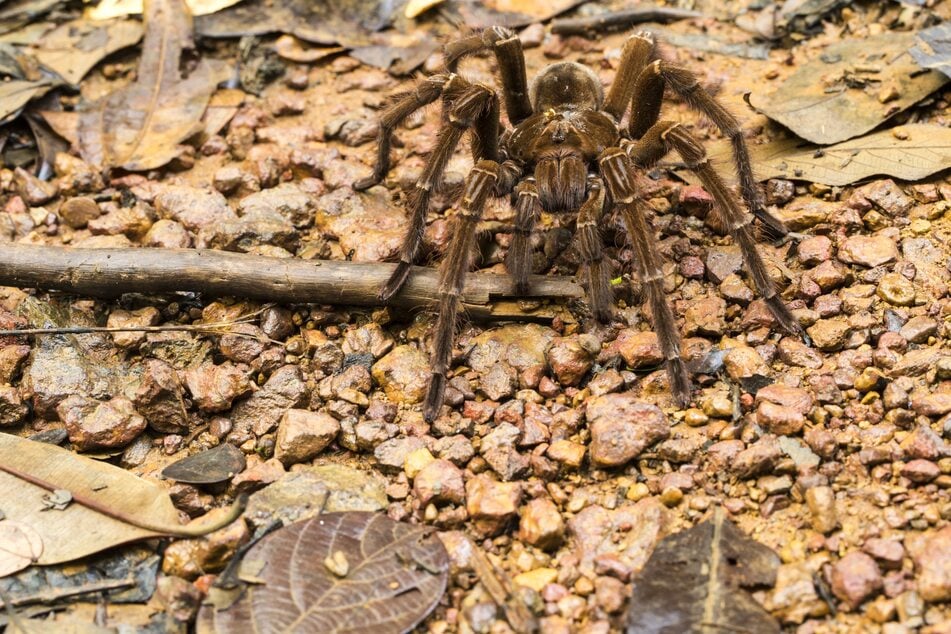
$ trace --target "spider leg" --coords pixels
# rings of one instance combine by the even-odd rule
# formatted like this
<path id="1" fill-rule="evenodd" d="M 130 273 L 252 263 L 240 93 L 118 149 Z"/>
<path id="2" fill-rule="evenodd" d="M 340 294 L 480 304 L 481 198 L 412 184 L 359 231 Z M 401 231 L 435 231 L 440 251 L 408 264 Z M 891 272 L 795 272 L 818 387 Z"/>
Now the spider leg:
<path id="1" fill-rule="evenodd" d="M 528 278 L 531 272 L 532 256 L 531 237 L 541 212 L 541 208 L 536 183 L 533 177 L 521 182 L 516 189 L 516 209 L 515 224 L 511 243 L 506 259 L 506 266 L 514 281 L 515 289 L 518 294 L 526 294 L 528 290 Z"/>
<path id="2" fill-rule="evenodd" d="M 448 75 L 433 75 L 420 82 L 412 92 L 404 95 L 385 110 L 380 116 L 379 123 L 377 158 L 371 175 L 354 183 L 353 188 L 358 191 L 363 191 L 382 182 L 390 168 L 390 153 L 393 130 L 413 112 L 433 102 L 442 94 L 443 88 L 449 79 Z"/>
<path id="3" fill-rule="evenodd" d="M 679 405 L 684 408 L 690 402 L 691 384 L 686 367 L 680 352 L 681 337 L 664 291 L 660 257 L 656 250 L 653 231 L 647 221 L 643 208 L 645 204 L 637 195 L 633 178 L 635 166 L 621 147 L 613 147 L 604 151 L 597 160 L 608 192 L 616 208 L 622 213 L 635 254 L 635 269 L 645 288 L 660 346 L 664 357 L 672 394 Z"/>
<path id="4" fill-rule="evenodd" d="M 440 268 L 439 297 L 439 310 L 433 346 L 432 373 L 424 405 L 424 417 L 429 423 L 434 420 L 444 400 L 450 357 L 455 333 L 459 302 L 475 243 L 477 225 L 481 217 L 488 197 L 493 194 L 499 177 L 500 166 L 496 161 L 484 160 L 478 162 L 467 177 L 459 211 L 452 221 L 452 236 L 449 248 Z"/>
<path id="5" fill-rule="evenodd" d="M 635 82 L 655 54 L 655 42 L 653 37 L 649 32 L 641 31 L 629 37 L 623 46 L 617 72 L 606 97 L 603 109 L 614 117 L 616 121 L 620 122 L 630 104 L 634 101 L 635 112 L 643 93 L 635 90 Z M 633 99 L 634 95 L 638 96 L 637 100 Z"/>
<path id="6" fill-rule="evenodd" d="M 497 59 L 507 115 L 511 124 L 516 125 L 534 112 L 529 99 L 526 66 L 521 42 L 516 34 L 508 28 L 496 26 L 485 29 L 480 35 L 475 35 L 447 44 L 444 49 L 447 68 L 454 71 L 462 57 L 490 47 Z"/>
<path id="7" fill-rule="evenodd" d="M 581 257 L 587 268 L 589 303 L 595 318 L 602 322 L 610 322 L 613 316 L 613 292 L 610 285 L 610 270 L 603 253 L 603 240 L 599 228 L 605 202 L 604 188 L 601 179 L 593 179 L 590 184 L 588 197 L 579 210 L 577 225 Z"/>
<path id="8" fill-rule="evenodd" d="M 493 129 L 492 124 L 486 124 L 482 119 L 498 117 L 497 96 L 486 87 L 471 84 L 454 74 L 444 87 L 445 111 L 444 123 L 437 137 L 436 146 L 429 157 L 422 173 L 409 196 L 410 227 L 402 244 L 399 263 L 389 279 L 380 291 L 379 298 L 385 303 L 402 288 L 418 255 L 425 228 L 425 221 L 433 191 L 440 181 L 450 158 L 465 131 L 474 125 L 483 129 Z M 497 153 L 497 144 L 482 143 L 478 145 L 482 150 L 495 148 Z M 499 126 L 495 122 L 494 130 Z"/>
<path id="9" fill-rule="evenodd" d="M 749 152 L 738 120 L 720 102 L 703 88 L 695 74 L 686 69 L 658 59 L 648 66 L 642 74 L 656 75 L 691 107 L 709 118 L 731 142 L 734 161 L 739 179 L 741 195 L 746 205 L 760 221 L 764 223 L 771 231 L 780 236 L 786 235 L 788 231 L 780 220 L 765 210 L 753 171 Z"/>
<path id="10" fill-rule="evenodd" d="M 805 333 L 778 294 L 757 249 L 751 227 L 753 216 L 745 212 L 736 198 L 710 163 L 704 148 L 692 135 L 679 124 L 671 122 L 660 122 L 655 127 L 659 134 L 649 136 L 659 140 L 666 149 L 675 149 L 682 157 L 687 167 L 699 177 L 704 187 L 714 199 L 726 228 L 740 248 L 745 262 L 757 291 L 764 299 L 782 328 L 791 334 L 806 338 Z"/>

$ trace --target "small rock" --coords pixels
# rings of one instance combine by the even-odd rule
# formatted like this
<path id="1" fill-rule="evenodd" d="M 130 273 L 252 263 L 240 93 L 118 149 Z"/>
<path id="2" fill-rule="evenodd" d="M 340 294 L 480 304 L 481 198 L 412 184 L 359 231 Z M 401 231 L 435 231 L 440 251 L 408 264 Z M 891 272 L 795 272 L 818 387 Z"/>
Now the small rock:
<path id="1" fill-rule="evenodd" d="M 302 229 L 313 224 L 316 206 L 312 196 L 306 192 L 296 183 L 281 183 L 275 187 L 251 194 L 242 199 L 237 208 L 242 216 L 253 215 L 258 212 L 276 213 L 292 224 L 295 228 Z"/>
<path id="2" fill-rule="evenodd" d="M 129 311 L 118 309 L 111 311 L 107 320 L 107 328 L 129 328 L 157 326 L 161 320 L 161 315 L 158 309 L 152 306 L 148 306 L 137 310 Z M 128 331 L 124 332 L 115 332 L 111 333 L 114 342 L 121 348 L 130 348 L 138 345 L 145 341 L 146 333 L 142 331 Z"/>
<path id="3" fill-rule="evenodd" d="M 856 235 L 848 238 L 840 244 L 838 251 L 838 259 L 846 263 L 857 264 L 871 268 L 894 262 L 899 256 L 897 245 L 893 240 L 883 235 L 869 236 Z"/>
<path id="4" fill-rule="evenodd" d="M 741 345 L 730 349 L 724 357 L 724 365 L 729 376 L 735 381 L 756 375 L 765 376 L 769 376 L 770 372 L 769 368 L 755 348 Z"/>
<path id="5" fill-rule="evenodd" d="M 653 405 L 637 401 L 631 393 L 601 395 L 588 401 L 586 411 L 591 436 L 590 453 L 592 462 L 601 466 L 621 466 L 638 456 L 646 448 L 670 436 L 670 426 L 667 418 L 659 408 Z"/>
<path id="6" fill-rule="evenodd" d="M 841 600 L 848 604 L 852 609 L 856 608 L 865 600 L 882 589 L 883 582 L 880 570 L 872 557 L 862 552 L 851 552 L 831 566 L 830 579 L 831 591 Z"/>
<path id="7" fill-rule="evenodd" d="M 940 475 L 941 471 L 937 464 L 929 460 L 917 459 L 904 464 L 901 469 L 901 475 L 907 478 L 916 484 L 925 484 L 932 481 Z"/>
<path id="8" fill-rule="evenodd" d="M 414 404 L 420 402 L 425 395 L 431 373 L 429 361 L 425 354 L 417 348 L 407 345 L 403 345 L 395 348 L 372 366 L 371 374 L 390 400 L 396 403 Z"/>
<path id="9" fill-rule="evenodd" d="M 238 219 L 233 210 L 228 206 L 227 201 L 220 193 L 187 186 L 173 185 L 164 186 L 155 198 L 156 210 L 160 217 L 168 218 L 178 222 L 190 231 L 197 232 L 203 228 L 210 227 L 227 222 L 233 222 Z"/>
<path id="10" fill-rule="evenodd" d="M 900 306 L 909 306 L 913 304 L 915 300 L 915 289 L 913 284 L 903 275 L 896 273 L 888 273 L 883 276 L 878 285 L 877 290 L 877 294 L 883 299 L 893 305 Z"/>
<path id="11" fill-rule="evenodd" d="M 486 474 L 479 474 L 470 479 L 466 484 L 466 505 L 468 513 L 477 531 L 487 536 L 498 534 L 516 516 L 522 495 L 522 489 L 520 484 L 515 482 L 499 482 Z"/>
<path id="12" fill-rule="evenodd" d="M 294 464 L 311 460 L 333 442 L 340 430 L 340 423 L 332 416 L 324 412 L 314 412 L 298 409 L 288 409 L 284 414 L 279 424 L 275 442 L 275 457 L 287 467 Z"/>
<path id="13" fill-rule="evenodd" d="M 552 459 L 568 468 L 575 469 L 579 468 L 583 461 L 586 450 L 584 445 L 570 441 L 566 439 L 560 439 L 552 442 L 546 452 L 547 456 Z"/>
<path id="14" fill-rule="evenodd" d="M 835 501 L 835 494 L 830 486 L 813 486 L 806 490 L 806 501 L 810 511 L 813 529 L 822 534 L 828 534 L 835 530 L 838 524 L 838 520 Z"/>
<path id="15" fill-rule="evenodd" d="M 868 538 L 863 545 L 863 551 L 870 555 L 878 561 L 880 566 L 887 569 L 900 569 L 905 555 L 905 550 L 900 541 L 894 539 L 876 538 Z"/>
<path id="16" fill-rule="evenodd" d="M 771 473 L 783 456 L 783 452 L 775 436 L 769 435 L 763 437 L 744 450 L 739 452 L 732 461 L 732 471 L 741 479 L 754 477 Z"/>
<path id="17" fill-rule="evenodd" d="M 394 340 L 382 328 L 379 324 L 372 322 L 355 329 L 348 330 L 344 335 L 342 350 L 347 355 L 369 354 L 375 359 L 379 359 L 393 348 Z"/>
<path id="18" fill-rule="evenodd" d="M 813 236 L 800 241 L 797 250 L 797 255 L 801 263 L 805 266 L 815 266 L 823 262 L 831 260 L 832 254 L 832 242 L 827 236 Z"/>
<path id="19" fill-rule="evenodd" d="M 555 377 L 562 386 L 575 386 L 579 384 L 592 366 L 593 361 L 591 352 L 585 349 L 577 337 L 555 338 L 547 353 L 547 360 Z"/>
<path id="20" fill-rule="evenodd" d="M 235 493 L 251 493 L 280 480 L 286 472 L 282 462 L 276 458 L 273 458 L 249 467 L 232 479 L 231 486 Z"/>
<path id="21" fill-rule="evenodd" d="M 708 278 L 714 283 L 719 284 L 725 280 L 729 275 L 739 273 L 743 267 L 743 259 L 739 247 L 715 247 L 708 250 L 705 259 L 705 264 Z"/>
<path id="22" fill-rule="evenodd" d="M 554 503 L 546 497 L 534 499 L 522 508 L 520 514 L 519 539 L 525 542 L 543 550 L 555 550 L 561 545 L 564 539 L 565 525 L 561 515 Z"/>
<path id="23" fill-rule="evenodd" d="M 621 331 L 615 341 L 609 346 L 609 350 L 615 350 L 621 355 L 628 367 L 636 369 L 646 367 L 653 367 L 663 362 L 663 356 L 656 333 L 649 331 L 638 331 L 626 329 Z"/>
<path id="24" fill-rule="evenodd" d="M 147 359 L 138 385 L 133 396 L 136 409 L 146 418 L 150 427 L 159 432 L 177 434 L 184 433 L 188 428 L 188 419 L 183 396 L 183 388 L 177 372 L 172 366 L 158 359 Z"/>
<path id="25" fill-rule="evenodd" d="M 421 438 L 415 437 L 403 437 L 388 440 L 378 445 L 374 451 L 374 455 L 379 465 L 382 469 L 390 472 L 403 470 L 405 466 L 407 456 L 414 451 L 425 447 L 425 443 Z"/>
<path id="26" fill-rule="evenodd" d="M 833 351 L 841 348 L 852 329 L 847 320 L 840 318 L 832 318 L 830 319 L 821 319 L 807 329 L 808 334 L 810 335 L 816 348 L 825 351 Z"/>
<path id="27" fill-rule="evenodd" d="M 76 229 L 84 228 L 88 222 L 97 218 L 102 214 L 101 210 L 97 202 L 93 198 L 82 196 L 68 199 L 59 207 L 59 214 L 65 224 L 70 227 Z"/>
<path id="28" fill-rule="evenodd" d="M 899 332 L 908 342 L 920 344 L 927 343 L 930 337 L 937 335 L 939 325 L 936 319 L 929 316 L 920 315 L 912 318 L 905 323 L 901 328 Z"/>
<path id="29" fill-rule="evenodd" d="M 220 572 L 232 558 L 239 547 L 248 541 L 250 533 L 244 519 L 240 519 L 206 536 L 199 538 L 174 541 L 165 550 L 161 569 L 166 574 L 193 580 L 202 574 Z M 220 517 L 229 512 L 229 508 L 216 508 L 198 520 L 202 523 L 212 520 L 214 516 Z"/>
<path id="30" fill-rule="evenodd" d="M 176 221 L 168 219 L 160 219 L 151 226 L 142 240 L 145 246 L 157 248 L 188 248 L 192 246 L 192 237 L 182 224 Z"/>
<path id="31" fill-rule="evenodd" d="M 763 606 L 771 613 L 785 623 L 796 624 L 802 623 L 807 617 L 821 617 L 828 614 L 829 606 L 817 593 L 812 571 L 806 562 L 798 562 L 780 565 L 777 571 L 775 587 L 767 593 Z"/>
<path id="32" fill-rule="evenodd" d="M 925 601 L 938 602 L 951 600 L 951 525 L 947 525 L 940 529 L 933 529 L 921 534 L 910 534 L 906 541 L 906 546 L 915 563 L 916 573 L 916 581 L 918 592 Z"/>
<path id="33" fill-rule="evenodd" d="M 65 424 L 71 442 L 81 451 L 124 447 L 133 441 L 147 426 L 146 420 L 136 412 L 133 403 L 124 397 L 116 397 L 108 401 L 97 401 L 84 396 L 72 395 L 56 406 L 60 418 Z"/>
<path id="34" fill-rule="evenodd" d="M 806 345 L 798 339 L 790 337 L 784 337 L 780 342 L 778 346 L 779 359 L 788 365 L 813 369 L 817 369 L 821 368 L 823 364 L 822 357 L 812 348 Z"/>
<path id="35" fill-rule="evenodd" d="M 538 568 L 516 575 L 512 580 L 515 585 L 530 588 L 536 592 L 541 593 L 544 588 L 549 584 L 554 583 L 558 577 L 558 570 L 551 568 L 546 567 L 542 568 Z"/>
<path id="36" fill-rule="evenodd" d="M 11 427 L 19 424 L 26 416 L 29 412 L 29 407 L 23 401 L 17 388 L 9 386 L 0 385 L 0 428 L 5 427 Z"/>
<path id="37" fill-rule="evenodd" d="M 53 199 L 57 194 L 57 188 L 53 182 L 45 182 L 41 180 L 28 171 L 20 167 L 16 167 L 14 173 L 14 183 L 20 196 L 26 201 L 29 206 L 36 207 L 43 205 Z"/>
<path id="38" fill-rule="evenodd" d="M 435 460 L 433 456 L 425 446 L 412 451 L 406 456 L 403 467 L 404 472 L 409 479 L 413 479 L 420 471 Z"/>
<path id="39" fill-rule="evenodd" d="M 466 491 L 462 471 L 453 463 L 444 459 L 436 459 L 431 461 L 418 472 L 413 479 L 413 491 L 421 506 L 424 507 L 430 503 L 460 504 L 465 501 Z"/>
<path id="40" fill-rule="evenodd" d="M 228 361 L 217 366 L 211 362 L 204 362 L 198 366 L 190 368 L 185 371 L 185 382 L 195 402 L 202 411 L 209 412 L 215 412 L 227 410 L 231 407 L 233 400 L 245 394 L 251 390 L 251 385 L 246 372 Z"/>
<path id="41" fill-rule="evenodd" d="M 724 333 L 726 326 L 726 303 L 719 295 L 692 300 L 684 314 L 685 325 L 684 329 L 686 336 L 704 336 L 719 337 Z"/>

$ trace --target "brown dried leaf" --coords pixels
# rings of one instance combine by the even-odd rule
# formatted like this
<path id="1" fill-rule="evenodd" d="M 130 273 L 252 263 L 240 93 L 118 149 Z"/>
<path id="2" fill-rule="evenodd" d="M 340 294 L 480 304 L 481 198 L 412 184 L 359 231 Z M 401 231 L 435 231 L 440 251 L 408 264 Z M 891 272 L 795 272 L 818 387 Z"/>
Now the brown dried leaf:
<path id="1" fill-rule="evenodd" d="M 905 180 L 914 181 L 951 167 L 951 129 L 942 126 L 925 124 L 912 124 L 881 131 L 822 148 L 793 139 L 787 139 L 752 148 L 754 167 L 758 177 L 796 179 L 836 186 L 844 186 L 875 175 L 886 175 Z"/>
<path id="2" fill-rule="evenodd" d="M 278 32 L 291 34 L 308 42 L 327 45 L 338 44 L 348 48 L 375 44 L 371 36 L 390 24 L 398 3 L 370 2 L 359 0 L 327 0 L 319 2 L 308 0 L 288 0 L 281 2 L 271 2 L 267 0 L 251 0 L 215 14 L 196 18 L 196 29 L 201 35 L 211 37 L 236 37 Z"/>
<path id="3" fill-rule="evenodd" d="M 14 573 L 27 567 L 38 561 L 43 552 L 43 543 L 42 538 L 33 528 L 28 525 L 3 519 L 0 523 L 0 577 Z"/>
<path id="4" fill-rule="evenodd" d="M 18 29 L 64 3 L 64 0 L 10 0 L 0 3 L 0 33 L 7 33 Z"/>
<path id="5" fill-rule="evenodd" d="M 11 80 L 0 83 L 0 124 L 6 123 L 16 117 L 19 113 L 21 108 L 33 99 L 41 96 L 53 87 L 53 83 L 47 80 L 36 81 L 22 80 Z"/>
<path id="6" fill-rule="evenodd" d="M 260 633 L 302 631 L 326 634 L 366 632 L 385 633 L 410 631 L 435 607 L 445 590 L 449 565 L 448 556 L 442 544 L 429 529 L 392 521 L 383 515 L 363 512 L 328 513 L 285 527 L 267 536 L 247 552 L 246 559 L 266 562 L 259 576 L 263 584 L 250 586 L 243 597 L 229 609 L 216 612 L 212 606 L 203 606 L 197 625 L 197 632 L 222 634 L 252 631 Z"/>
<path id="7" fill-rule="evenodd" d="M 202 532 L 216 529 L 211 527 L 180 526 L 178 513 L 165 489 L 144 480 L 125 470 L 107 463 L 92 460 L 56 446 L 32 441 L 7 434 L 0 434 L 0 490 L 4 491 L 2 510 L 8 519 L 33 528 L 42 540 L 43 551 L 37 563 L 45 565 L 69 561 L 121 544 L 162 535 Z M 53 488 L 69 491 L 74 500 L 61 511 L 46 510 L 44 499 Z M 84 499 L 110 511 L 112 517 L 90 507 Z M 115 516 L 129 518 L 139 526 L 119 520 Z"/>
<path id="8" fill-rule="evenodd" d="M 916 44 L 910 51 L 912 56 L 920 66 L 939 70 L 947 76 L 951 76 L 951 22 L 946 21 L 916 34 Z"/>
<path id="9" fill-rule="evenodd" d="M 143 0 L 100 0 L 97 6 L 88 8 L 85 13 L 87 18 L 93 20 L 103 20 L 130 15 L 142 14 L 143 8 Z M 187 5 L 193 16 L 205 15 L 219 11 L 235 4 L 241 0 L 186 0 Z"/>
<path id="10" fill-rule="evenodd" d="M 291 35 L 283 35 L 275 41 L 274 47 L 279 56 L 288 60 L 299 63 L 312 63 L 346 50 L 342 47 L 336 46 L 329 47 L 325 46 L 317 47 L 312 46 Z"/>
<path id="11" fill-rule="evenodd" d="M 474 28 L 483 28 L 498 25 L 510 27 L 524 26 L 536 22 L 546 21 L 583 3 L 587 0 L 550 0 L 546 2 L 538 2 L 534 0 L 459 0 L 458 7 L 468 26 Z"/>
<path id="12" fill-rule="evenodd" d="M 99 62 L 107 56 L 117 51 L 135 44 L 142 38 L 142 24 L 135 20 L 116 20 L 105 22 L 92 22 L 85 20 L 75 20 L 63 24 L 44 36 L 32 54 L 44 66 L 53 71 L 70 84 L 76 84 Z"/>
<path id="13" fill-rule="evenodd" d="M 135 172 L 163 166 L 179 154 L 178 145 L 201 129 L 201 119 L 215 86 L 214 74 L 209 64 L 202 62 L 188 76 L 182 76 L 181 65 L 183 50 L 193 49 L 191 17 L 183 0 L 146 0 L 145 24 L 146 30 L 136 81 L 87 106 L 80 116 L 79 137 L 81 154 L 87 162 L 104 168 L 118 166 Z"/>
<path id="14" fill-rule="evenodd" d="M 757 634 L 779 633 L 779 624 L 743 588 L 774 585 L 779 558 L 772 550 L 747 537 L 725 517 L 725 513 L 719 507 L 711 518 L 687 530 L 664 538 L 659 544 L 635 581 L 628 615 L 627 634 L 641 634 L 665 632 L 697 632 L 718 631 Z"/>
<path id="15" fill-rule="evenodd" d="M 937 71 L 923 72 L 908 52 L 915 40 L 912 33 L 889 32 L 883 35 L 860 39 L 845 40 L 827 47 L 820 57 L 802 66 L 775 91 L 769 94 L 753 93 L 750 98 L 751 105 L 762 113 L 784 125 L 803 138 L 818 144 L 837 143 L 863 134 L 873 129 L 889 118 L 913 105 L 945 84 L 949 79 Z"/>

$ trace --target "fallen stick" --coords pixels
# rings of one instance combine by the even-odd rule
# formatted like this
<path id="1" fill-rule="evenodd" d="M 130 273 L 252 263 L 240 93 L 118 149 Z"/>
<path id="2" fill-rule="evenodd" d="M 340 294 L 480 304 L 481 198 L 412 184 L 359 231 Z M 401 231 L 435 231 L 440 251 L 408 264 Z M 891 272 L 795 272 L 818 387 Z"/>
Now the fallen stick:
<path id="1" fill-rule="evenodd" d="M 379 306 L 378 291 L 396 265 L 386 264 L 276 258 L 202 249 L 88 249 L 24 245 L 8 243 L 0 245 L 0 286 L 64 291 L 90 297 L 113 298 L 126 293 L 155 294 L 173 292 L 197 292 L 216 297 L 231 296 L 281 303 L 301 303 L 361 306 Z M 538 299 L 569 300 L 582 297 L 584 291 L 572 278 L 555 276 L 531 276 L 528 296 L 515 294 L 508 276 L 472 272 L 467 278 L 462 300 L 469 317 L 485 319 L 551 319 L 555 313 Z M 388 305 L 399 308 L 428 308 L 434 306 L 438 285 L 438 270 L 416 266 L 402 291 Z"/>
<path id="2" fill-rule="evenodd" d="M 552 22 L 551 32 L 560 36 L 577 35 L 591 37 L 600 32 L 626 30 L 637 24 L 645 22 L 663 22 L 702 17 L 703 14 L 694 11 L 663 7 L 644 6 L 613 12 L 608 12 L 588 17 L 580 18 L 559 19 Z"/>

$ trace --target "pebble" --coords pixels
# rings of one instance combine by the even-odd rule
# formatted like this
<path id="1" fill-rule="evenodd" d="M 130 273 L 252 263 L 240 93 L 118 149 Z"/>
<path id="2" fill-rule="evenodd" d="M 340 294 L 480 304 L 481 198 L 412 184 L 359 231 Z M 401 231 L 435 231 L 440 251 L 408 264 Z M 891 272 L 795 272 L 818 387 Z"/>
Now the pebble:
<path id="1" fill-rule="evenodd" d="M 520 510 L 520 518 L 518 538 L 527 543 L 543 550 L 554 550 L 560 547 L 564 540 L 565 534 L 565 525 L 561 515 L 554 503 L 546 497 L 533 499 Z"/>
<path id="2" fill-rule="evenodd" d="M 901 542 L 896 539 L 876 538 L 869 538 L 864 543 L 862 547 L 863 551 L 873 557 L 883 569 L 900 569 L 905 555 L 905 550 Z"/>
<path id="3" fill-rule="evenodd" d="M 29 412 L 29 407 L 22 399 L 17 388 L 7 385 L 0 385 L 0 428 L 16 426 L 23 420 Z"/>
<path id="4" fill-rule="evenodd" d="M 225 362 L 218 365 L 208 361 L 185 371 L 185 383 L 197 406 L 204 412 L 217 412 L 229 409 L 235 399 L 249 392 L 251 388 L 247 370 L 241 368 L 230 362 Z"/>
<path id="5" fill-rule="evenodd" d="M 710 296 L 691 301 L 684 315 L 684 331 L 687 336 L 700 336 L 719 337 L 724 333 L 726 326 L 726 303 L 720 296 Z"/>
<path id="6" fill-rule="evenodd" d="M 223 528 L 201 538 L 177 540 L 168 545 L 165 550 L 162 562 L 162 570 L 165 574 L 192 580 L 203 574 L 221 572 L 239 548 L 249 540 L 250 534 L 247 524 L 242 518 Z M 202 523 L 212 521 L 216 517 L 221 517 L 229 512 L 229 508 L 217 508 L 195 521 Z"/>
<path id="7" fill-rule="evenodd" d="M 233 435 L 246 435 L 251 432 L 259 436 L 271 432 L 278 424 L 285 411 L 294 407 L 301 407 L 308 400 L 309 390 L 299 367 L 289 364 L 276 368 L 262 387 L 245 399 L 236 403 L 232 409 L 229 417 L 233 425 Z"/>
<path id="8" fill-rule="evenodd" d="M 739 273 L 743 267 L 743 259 L 739 247 L 713 247 L 708 250 L 704 262 L 708 278 L 713 282 L 717 284 L 721 283 L 730 275 Z"/>
<path id="9" fill-rule="evenodd" d="M 938 602 L 951 600 L 951 525 L 947 525 L 942 528 L 929 530 L 920 534 L 908 534 L 905 544 L 915 564 L 917 589 L 918 593 L 925 601 Z"/>
<path id="10" fill-rule="evenodd" d="M 923 315 L 919 315 L 908 320 L 901 328 L 899 332 L 908 342 L 919 344 L 927 343 L 930 337 L 937 336 L 939 325 L 938 321 L 929 316 Z"/>
<path id="11" fill-rule="evenodd" d="M 874 559 L 865 553 L 861 552 L 851 552 L 832 565 L 829 576 L 830 586 L 834 595 L 854 609 L 871 596 L 881 590 L 883 586 L 882 575 Z"/>
<path id="12" fill-rule="evenodd" d="M 851 327 L 846 319 L 840 318 L 831 318 L 829 319 L 821 319 L 807 329 L 807 332 L 812 339 L 816 348 L 823 351 L 833 351 L 841 348 L 851 331 Z"/>
<path id="13" fill-rule="evenodd" d="M 132 397 L 136 408 L 146 419 L 151 428 L 161 433 L 184 433 L 188 428 L 188 418 L 183 396 L 183 387 L 177 371 L 170 365 L 158 359 L 146 359 L 144 365 L 143 372 Z"/>
<path id="14" fill-rule="evenodd" d="M 480 474 L 471 478 L 466 484 L 466 507 L 470 518 L 476 531 L 486 536 L 495 535 L 502 531 L 511 520 L 515 518 L 522 498 L 522 485 L 517 482 L 499 482 L 487 474 Z"/>
<path id="15" fill-rule="evenodd" d="M 442 504 L 462 504 L 465 500 L 466 491 L 462 471 L 453 463 L 444 459 L 433 459 L 416 473 L 413 479 L 413 492 L 422 507 L 431 503 Z"/>
<path id="16" fill-rule="evenodd" d="M 883 235 L 868 236 L 857 235 L 848 238 L 839 245 L 838 254 L 838 259 L 845 263 L 862 265 L 871 268 L 894 262 L 898 259 L 899 253 L 895 241 Z"/>
<path id="17" fill-rule="evenodd" d="M 813 529 L 822 534 L 828 534 L 835 530 L 838 524 L 835 495 L 831 487 L 827 486 L 813 486 L 806 490 L 805 496 L 807 505 L 811 514 L 811 522 Z"/>
<path id="18" fill-rule="evenodd" d="M 94 220 L 100 216 L 102 212 L 97 202 L 92 198 L 84 196 L 68 198 L 59 208 L 59 214 L 65 224 L 70 227 L 76 229 L 81 229 L 87 226 L 89 221 Z"/>
<path id="19" fill-rule="evenodd" d="M 287 467 L 298 463 L 310 461 L 333 442 L 340 430 L 340 423 L 330 414 L 300 409 L 288 409 L 281 419 L 275 440 L 275 457 Z"/>
<path id="20" fill-rule="evenodd" d="M 420 447 L 407 454 L 404 462 L 403 469 L 407 477 L 412 480 L 424 468 L 435 460 L 434 456 L 430 452 L 426 447 Z"/>
<path id="21" fill-rule="evenodd" d="M 584 347 L 578 337 L 561 337 L 552 340 L 552 344 L 547 353 L 547 361 L 556 380 L 563 386 L 577 386 L 592 367 L 593 359 L 591 352 Z"/>
<path id="22" fill-rule="evenodd" d="M 60 419 L 64 422 L 71 442 L 81 451 L 124 447 L 132 442 L 148 426 L 145 418 L 136 412 L 132 401 L 123 397 L 115 397 L 107 401 L 98 401 L 82 395 L 72 395 L 61 402 L 56 409 Z"/>
<path id="23" fill-rule="evenodd" d="M 906 277 L 898 273 L 886 273 L 880 281 L 877 287 L 877 294 L 883 299 L 893 305 L 900 306 L 909 306 L 914 304 L 916 294 L 914 286 Z"/>
<path id="24" fill-rule="evenodd" d="M 666 532 L 672 519 L 671 512 L 655 497 L 646 497 L 634 503 L 623 504 L 614 509 L 607 509 L 597 504 L 587 506 L 568 521 L 568 534 L 573 537 L 570 543 L 574 549 L 571 554 L 577 559 L 579 572 L 586 576 L 594 576 L 599 556 L 610 556 L 616 559 L 616 565 L 630 571 L 641 570 L 658 542 Z"/>
<path id="25" fill-rule="evenodd" d="M 155 198 L 156 211 L 160 217 L 175 220 L 190 231 L 197 232 L 204 228 L 238 220 L 237 216 L 228 204 L 226 199 L 218 192 L 180 185 L 163 185 Z"/>
<path id="26" fill-rule="evenodd" d="M 624 360 L 627 366 L 635 369 L 647 367 L 653 367 L 663 362 L 663 356 L 656 333 L 649 331 L 640 331 L 625 329 L 620 332 L 614 342 L 610 343 L 609 350 L 616 350 Z"/>
<path id="27" fill-rule="evenodd" d="M 270 459 L 250 466 L 232 479 L 231 487 L 235 493 L 251 493 L 280 480 L 286 472 L 283 463 L 275 457 Z"/>
<path id="28" fill-rule="evenodd" d="M 383 357 L 372 366 L 371 373 L 373 378 L 392 402 L 412 404 L 421 402 L 425 395 L 431 373 L 429 361 L 425 354 L 417 348 L 409 345 L 402 345 L 395 348 Z"/>
<path id="29" fill-rule="evenodd" d="M 655 405 L 637 401 L 631 393 L 601 395 L 589 400 L 586 407 L 586 411 L 591 437 L 589 449 L 592 462 L 600 466 L 621 466 L 638 456 L 646 448 L 670 436 L 670 424 L 663 412 Z"/>
<path id="30" fill-rule="evenodd" d="M 561 464 L 566 468 L 575 469 L 579 468 L 583 462 L 586 451 L 586 446 L 566 439 L 559 439 L 551 443 L 546 451 L 546 455 L 553 460 Z"/>
<path id="31" fill-rule="evenodd" d="M 775 586 L 766 594 L 763 606 L 772 614 L 784 623 L 801 624 L 807 617 L 822 617 L 829 613 L 829 605 L 817 594 L 813 571 L 805 561 L 781 564 L 777 569 Z"/>
<path id="32" fill-rule="evenodd" d="M 815 266 L 823 262 L 831 260 L 832 254 L 832 243 L 831 239 L 825 236 L 812 236 L 800 241 L 797 250 L 797 255 L 800 262 L 805 266 Z"/>
<path id="33" fill-rule="evenodd" d="M 142 242 L 144 246 L 156 248 L 190 248 L 192 245 L 192 236 L 181 223 L 170 219 L 158 219 L 150 228 L 143 238 Z"/>
<path id="34" fill-rule="evenodd" d="M 530 588 L 536 592 L 541 593 L 544 588 L 549 584 L 554 583 L 558 577 L 558 570 L 547 567 L 542 567 L 518 574 L 512 580 L 515 585 Z"/>
<path id="35" fill-rule="evenodd" d="M 402 437 L 391 439 L 381 443 L 374 449 L 374 455 L 381 469 L 388 472 L 401 471 L 405 468 L 406 459 L 409 454 L 419 449 L 425 448 L 425 443 L 423 439 L 416 437 Z"/>
<path id="36" fill-rule="evenodd" d="M 776 466 L 783 456 L 783 452 L 775 436 L 769 435 L 762 438 L 743 450 L 736 454 L 732 462 L 732 470 L 739 478 L 744 479 L 769 474 Z"/>
<path id="37" fill-rule="evenodd" d="M 769 376 L 770 372 L 769 368 L 764 361 L 762 357 L 756 349 L 748 346 L 739 345 L 730 349 L 724 357 L 724 365 L 729 376 L 735 381 L 756 375 Z"/>

